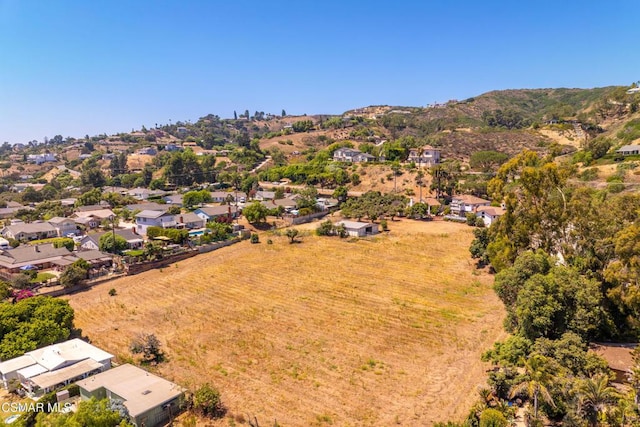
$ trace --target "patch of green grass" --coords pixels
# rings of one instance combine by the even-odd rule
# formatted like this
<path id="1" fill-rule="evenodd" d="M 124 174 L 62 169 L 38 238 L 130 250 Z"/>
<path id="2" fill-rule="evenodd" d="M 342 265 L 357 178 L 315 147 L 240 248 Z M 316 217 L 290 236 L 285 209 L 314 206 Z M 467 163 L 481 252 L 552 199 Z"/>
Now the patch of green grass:
<path id="1" fill-rule="evenodd" d="M 31 283 L 43 283 L 51 279 L 57 278 L 54 274 L 45 272 L 39 272 L 36 277 L 30 280 Z"/>

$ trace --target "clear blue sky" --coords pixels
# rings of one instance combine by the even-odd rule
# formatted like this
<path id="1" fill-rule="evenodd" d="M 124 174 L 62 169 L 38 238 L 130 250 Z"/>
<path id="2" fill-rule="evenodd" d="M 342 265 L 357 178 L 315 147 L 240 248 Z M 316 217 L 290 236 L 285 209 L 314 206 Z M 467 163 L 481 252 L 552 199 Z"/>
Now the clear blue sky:
<path id="1" fill-rule="evenodd" d="M 193 120 L 210 113 L 231 118 L 235 109 L 279 113 L 283 108 L 290 114 L 341 113 L 348 109 L 375 104 L 420 105 L 452 99 L 462 99 L 495 89 L 557 87 L 594 87 L 629 84 L 640 79 L 640 12 L 637 1 L 430 1 L 324 0 L 270 1 L 0 0 L 0 141 L 21 142 L 57 135 L 78 137 L 118 132 L 180 120 Z"/>

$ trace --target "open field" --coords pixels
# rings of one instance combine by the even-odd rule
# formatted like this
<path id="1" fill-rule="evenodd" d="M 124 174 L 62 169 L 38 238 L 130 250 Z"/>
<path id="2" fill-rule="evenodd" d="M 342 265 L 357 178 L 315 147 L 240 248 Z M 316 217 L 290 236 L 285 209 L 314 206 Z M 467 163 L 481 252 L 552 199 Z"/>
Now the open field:
<path id="1" fill-rule="evenodd" d="M 485 366 L 479 359 L 481 352 L 502 336 L 503 307 L 491 289 L 492 277 L 475 270 L 467 249 L 472 238 L 471 229 L 464 225 L 442 222 L 390 221 L 390 233 L 365 241 L 304 235 L 300 244 L 289 244 L 286 237 L 262 233 L 260 244 L 243 243 L 185 260 L 174 266 L 114 281 L 68 297 L 76 312 L 76 324 L 97 345 L 125 359 L 129 357 L 128 344 L 137 332 L 155 333 L 161 341 L 169 359 L 156 370 L 168 379 L 193 388 L 207 380 L 219 388 L 229 410 L 227 418 L 210 424 L 228 426 L 233 416 L 240 425 L 240 416 L 256 415 L 261 425 L 270 425 L 275 418 L 283 426 L 323 425 L 428 426 L 439 420 L 463 418 L 476 398 L 476 388 L 485 382 Z M 109 297 L 108 289 L 115 288 L 118 296 Z"/>

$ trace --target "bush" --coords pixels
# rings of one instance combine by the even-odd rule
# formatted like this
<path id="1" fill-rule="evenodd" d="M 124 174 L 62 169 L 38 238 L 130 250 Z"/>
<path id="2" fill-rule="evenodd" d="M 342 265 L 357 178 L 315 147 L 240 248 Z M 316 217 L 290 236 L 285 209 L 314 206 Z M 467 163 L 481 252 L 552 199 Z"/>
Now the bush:
<path id="1" fill-rule="evenodd" d="M 252 244 L 256 244 L 259 243 L 259 237 L 257 233 L 252 233 L 250 239 L 250 240 Z"/>
<path id="2" fill-rule="evenodd" d="M 208 383 L 204 383 L 195 393 L 193 399 L 194 409 L 203 415 L 215 418 L 223 417 L 226 411 L 224 405 L 222 404 L 220 392 Z"/>
<path id="3" fill-rule="evenodd" d="M 130 351 L 134 354 L 143 354 L 143 363 L 158 363 L 164 361 L 164 354 L 161 348 L 161 344 L 158 338 L 153 334 L 139 333 L 132 341 L 130 345 Z"/>
<path id="4" fill-rule="evenodd" d="M 115 288 L 111 288 L 108 293 L 110 296 L 114 296 L 117 295 L 117 292 Z"/>
<path id="5" fill-rule="evenodd" d="M 384 219 L 380 221 L 380 225 L 381 225 L 383 231 L 388 231 L 388 225 L 387 220 Z"/>
<path id="6" fill-rule="evenodd" d="M 473 213 L 467 213 L 466 216 L 466 221 L 467 225 L 471 226 L 475 226 L 476 224 L 476 215 Z"/>

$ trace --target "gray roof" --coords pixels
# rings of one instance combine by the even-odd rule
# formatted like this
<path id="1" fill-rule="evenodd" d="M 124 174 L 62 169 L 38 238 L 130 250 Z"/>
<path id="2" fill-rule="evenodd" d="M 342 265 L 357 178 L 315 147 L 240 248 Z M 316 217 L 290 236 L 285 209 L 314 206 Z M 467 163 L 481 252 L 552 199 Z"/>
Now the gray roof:
<path id="1" fill-rule="evenodd" d="M 133 232 L 132 229 L 116 229 L 115 234 L 123 238 L 128 241 L 141 240 L 142 238 L 141 236 Z M 105 231 L 88 235 L 89 236 L 97 242 L 99 242 L 99 239 L 104 235 L 108 233 L 112 233 L 112 231 Z"/>
<path id="2" fill-rule="evenodd" d="M 124 364 L 77 382 L 78 386 L 91 393 L 99 389 L 104 388 L 124 399 L 124 404 L 132 417 L 136 417 L 146 412 L 178 397 L 183 394 L 183 389 L 179 386 L 162 378 L 130 364 Z"/>
<path id="3" fill-rule="evenodd" d="M 0 264 L 9 268 L 14 268 L 33 263 L 37 263 L 49 259 L 59 258 L 71 254 L 71 252 L 64 247 L 56 248 L 51 244 L 42 244 L 40 245 L 23 245 L 13 249 L 9 250 L 0 251 Z"/>
<path id="4" fill-rule="evenodd" d="M 112 258 L 112 255 L 107 253 L 102 252 L 98 250 L 86 250 L 82 251 L 79 251 L 73 255 L 77 257 L 86 261 L 90 261 L 97 260 L 104 258 Z"/>
<path id="5" fill-rule="evenodd" d="M 215 206 L 209 207 L 199 208 L 194 212 L 199 212 L 203 213 L 208 216 L 211 217 L 219 216 L 228 214 L 230 209 L 232 214 L 237 211 L 236 206 L 232 205 L 221 205 L 219 206 Z"/>
<path id="6" fill-rule="evenodd" d="M 109 204 L 105 202 L 101 202 L 100 204 L 94 205 L 81 206 L 76 208 L 76 211 L 81 211 L 79 212 L 86 211 L 91 211 L 103 209 L 110 209 L 110 205 Z"/>
<path id="7" fill-rule="evenodd" d="M 73 219 L 62 217 L 54 217 L 50 219 L 47 221 L 51 224 L 60 224 L 64 222 L 69 221 L 73 222 Z"/>
<path id="8" fill-rule="evenodd" d="M 343 220 L 343 221 L 336 222 L 335 225 L 343 225 L 346 229 L 350 229 L 357 230 L 370 226 L 376 226 L 377 228 L 377 224 L 364 222 L 352 221 Z"/>
<path id="9" fill-rule="evenodd" d="M 146 203 L 132 204 L 124 206 L 128 209 L 128 210 L 133 211 L 137 210 L 142 211 L 146 210 L 165 211 L 167 210 L 167 205 L 165 204 L 161 204 L 153 202 L 150 202 Z"/>
<path id="10" fill-rule="evenodd" d="M 149 210 L 144 210 L 135 215 L 136 218 L 149 218 L 154 219 L 159 218 L 166 215 L 172 216 L 165 211 Z"/>
<path id="11" fill-rule="evenodd" d="M 185 223 L 198 222 L 203 221 L 203 219 L 193 212 L 183 214 L 179 215 L 179 218 L 180 222 Z"/>
<path id="12" fill-rule="evenodd" d="M 616 150 L 616 152 L 633 151 L 640 151 L 640 145 L 635 145 L 635 144 L 633 145 L 625 145 L 621 147 L 619 148 L 621 149 Z"/>
<path id="13" fill-rule="evenodd" d="M 21 232 L 28 233 L 54 232 L 56 231 L 53 226 L 47 222 L 34 222 L 32 223 L 23 223 L 7 226 L 6 230 L 11 232 L 11 234 L 15 236 Z"/>

